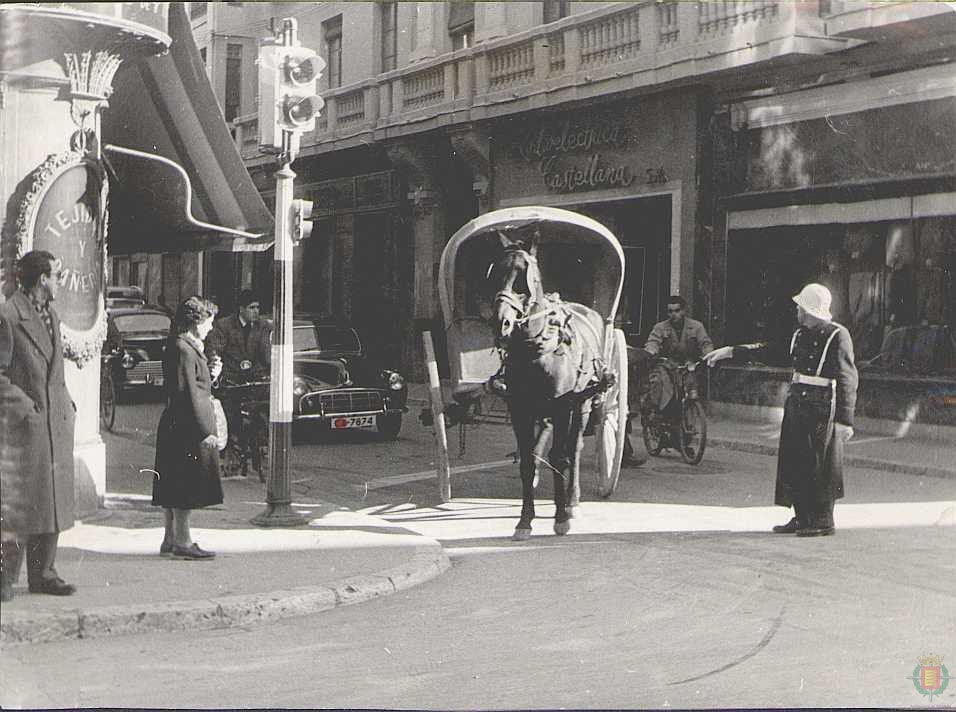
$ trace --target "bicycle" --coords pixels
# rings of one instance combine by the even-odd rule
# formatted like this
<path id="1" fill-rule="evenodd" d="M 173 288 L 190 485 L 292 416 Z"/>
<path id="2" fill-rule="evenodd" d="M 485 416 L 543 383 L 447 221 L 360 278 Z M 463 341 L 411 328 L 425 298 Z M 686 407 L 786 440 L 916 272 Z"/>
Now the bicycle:
<path id="1" fill-rule="evenodd" d="M 269 401 L 269 380 L 253 381 L 245 383 L 235 383 L 224 379 L 214 393 L 222 401 L 229 427 L 229 433 L 226 446 L 222 452 L 223 477 L 248 476 L 250 466 L 257 474 L 260 482 L 266 482 L 268 469 L 269 419 L 268 411 Z"/>
<path id="2" fill-rule="evenodd" d="M 699 398 L 698 386 L 696 380 L 696 369 L 703 361 L 694 361 L 666 371 L 674 374 L 673 380 L 674 392 L 673 398 L 663 412 L 658 412 L 655 408 L 641 410 L 642 433 L 646 449 L 651 456 L 658 456 L 664 449 L 671 448 L 677 450 L 687 464 L 696 465 L 701 461 L 707 443 L 707 421 L 705 412 Z M 670 363 L 667 359 L 660 359 L 659 362 Z"/>
<path id="3" fill-rule="evenodd" d="M 112 364 L 116 353 L 101 354 L 100 395 L 100 419 L 101 425 L 105 430 L 112 432 L 114 427 L 116 411 L 116 390 L 112 375 Z"/>

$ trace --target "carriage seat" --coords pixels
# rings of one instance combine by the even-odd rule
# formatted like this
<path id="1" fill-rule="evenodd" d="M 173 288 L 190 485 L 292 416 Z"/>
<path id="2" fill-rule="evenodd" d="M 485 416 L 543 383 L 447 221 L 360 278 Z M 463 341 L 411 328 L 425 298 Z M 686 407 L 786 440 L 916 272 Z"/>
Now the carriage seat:
<path id="1" fill-rule="evenodd" d="M 494 331 L 486 320 L 476 317 L 458 317 L 448 326 L 447 337 L 453 397 L 455 393 L 470 394 L 483 388 L 488 379 L 498 372 L 501 366 L 501 359 L 495 344 Z"/>

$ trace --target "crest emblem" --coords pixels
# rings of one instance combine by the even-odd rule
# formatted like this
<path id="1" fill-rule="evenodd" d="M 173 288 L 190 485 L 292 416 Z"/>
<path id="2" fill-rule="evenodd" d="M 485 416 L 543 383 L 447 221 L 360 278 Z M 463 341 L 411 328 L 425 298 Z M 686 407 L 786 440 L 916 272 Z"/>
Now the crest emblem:
<path id="1" fill-rule="evenodd" d="M 921 695 L 928 696 L 931 702 L 934 696 L 939 696 L 947 689 L 950 678 L 946 666 L 942 664 L 942 656 L 932 654 L 918 657 L 919 665 L 914 668 L 913 674 L 907 678 L 912 680 L 916 689 Z"/>

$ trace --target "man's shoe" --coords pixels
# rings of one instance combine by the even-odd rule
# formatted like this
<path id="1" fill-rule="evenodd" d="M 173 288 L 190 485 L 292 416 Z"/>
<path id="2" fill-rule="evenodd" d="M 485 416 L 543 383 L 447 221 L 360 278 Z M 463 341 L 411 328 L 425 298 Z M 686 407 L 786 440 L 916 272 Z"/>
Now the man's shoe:
<path id="1" fill-rule="evenodd" d="M 797 532 L 800 528 L 799 523 L 796 517 L 793 517 L 790 521 L 782 525 L 777 525 L 772 528 L 772 532 L 778 534 L 792 534 Z"/>
<path id="2" fill-rule="evenodd" d="M 835 532 L 835 526 L 825 526 L 823 527 L 806 527 L 798 529 L 796 533 L 797 537 L 806 537 L 829 536 L 833 535 Z"/>
<path id="3" fill-rule="evenodd" d="M 173 545 L 172 550 L 172 555 L 176 558 L 190 560 L 195 560 L 210 559 L 215 557 L 215 553 L 202 549 L 195 542 L 188 547 L 182 547 Z"/>
<path id="4" fill-rule="evenodd" d="M 43 579 L 38 582 L 29 582 L 28 589 L 30 593 L 44 594 L 58 596 L 69 596 L 76 592 L 76 586 L 67 583 L 58 577 Z"/>
<path id="5" fill-rule="evenodd" d="M 174 545 L 170 542 L 164 540 L 161 545 L 159 552 L 161 556 L 168 556 L 172 554 Z"/>
<path id="6" fill-rule="evenodd" d="M 647 458 L 636 457 L 632 455 L 633 456 L 622 457 L 622 466 L 627 467 L 638 467 L 643 465 L 647 462 Z"/>

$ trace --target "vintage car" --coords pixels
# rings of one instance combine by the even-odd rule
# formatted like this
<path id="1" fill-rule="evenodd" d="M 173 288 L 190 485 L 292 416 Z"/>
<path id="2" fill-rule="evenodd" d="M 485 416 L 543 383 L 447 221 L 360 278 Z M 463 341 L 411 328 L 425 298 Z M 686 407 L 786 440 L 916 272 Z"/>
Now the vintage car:
<path id="1" fill-rule="evenodd" d="M 171 324 L 169 316 L 162 311 L 143 307 L 111 308 L 108 313 L 108 338 L 103 350 L 108 361 L 114 387 L 117 392 L 142 387 L 158 387 L 163 385 L 162 359 Z"/>
<path id="2" fill-rule="evenodd" d="M 324 430 L 375 429 L 384 440 L 397 439 L 401 426 L 403 415 L 406 411 L 407 386 L 403 377 L 396 371 L 382 368 L 375 364 L 365 350 L 357 332 L 348 326 L 298 318 L 293 323 L 294 378 L 293 385 L 293 419 L 300 428 L 311 421 Z"/>
<path id="3" fill-rule="evenodd" d="M 137 286 L 120 286 L 115 285 L 106 287 L 105 298 L 105 305 L 107 310 L 111 310 L 119 308 L 139 307 L 145 305 L 145 296 L 143 290 Z"/>

